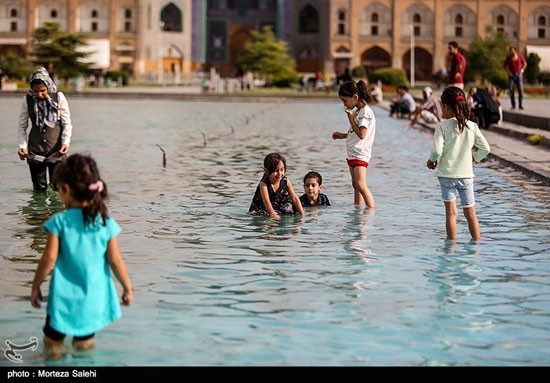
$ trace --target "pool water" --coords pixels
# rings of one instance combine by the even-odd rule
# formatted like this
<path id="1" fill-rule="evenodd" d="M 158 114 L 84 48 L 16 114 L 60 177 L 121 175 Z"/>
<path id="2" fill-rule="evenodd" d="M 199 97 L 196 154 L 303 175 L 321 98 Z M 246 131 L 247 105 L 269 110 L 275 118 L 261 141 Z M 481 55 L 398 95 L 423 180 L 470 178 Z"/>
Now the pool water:
<path id="1" fill-rule="evenodd" d="M 135 288 L 135 304 L 123 310 L 123 318 L 96 334 L 96 351 L 82 353 L 71 351 L 58 361 L 44 358 L 41 350 L 21 352 L 25 365 L 544 365 L 550 364 L 550 199 L 548 188 L 490 160 L 476 167 L 476 204 L 483 240 L 478 243 L 470 240 L 465 219 L 460 212 L 457 241 L 445 241 L 444 209 L 435 174 L 424 166 L 433 141 L 430 133 L 406 128 L 406 121 L 387 118 L 386 112 L 376 108 L 377 132 L 367 179 L 378 206 L 374 211 L 353 206 L 353 192 L 345 159 L 345 140 L 332 141 L 331 132 L 348 130 L 342 103 L 305 103 L 187 102 L 144 100 L 87 100 L 69 99 L 74 127 L 71 152 L 89 152 L 96 158 L 110 192 L 109 211 L 123 229 L 118 240 Z M 16 125 L 21 99 L 2 99 L 0 106 L 0 170 L 2 177 L 0 215 L 0 297 L 2 342 L 27 343 L 31 336 L 41 337 L 46 309 L 34 310 L 29 303 L 30 286 L 47 237 L 41 224 L 62 207 L 55 193 L 33 194 L 27 165 L 16 157 Z M 305 217 L 284 217 L 278 221 L 246 215 L 255 189 L 262 175 L 264 155 L 277 151 L 286 156 L 288 177 L 301 196 L 303 175 L 312 169 L 321 172 L 332 207 L 306 209 Z M 167 151 L 167 167 L 162 167 L 162 154 L 157 144 Z M 2 357 L 0 365 L 14 365 Z"/>

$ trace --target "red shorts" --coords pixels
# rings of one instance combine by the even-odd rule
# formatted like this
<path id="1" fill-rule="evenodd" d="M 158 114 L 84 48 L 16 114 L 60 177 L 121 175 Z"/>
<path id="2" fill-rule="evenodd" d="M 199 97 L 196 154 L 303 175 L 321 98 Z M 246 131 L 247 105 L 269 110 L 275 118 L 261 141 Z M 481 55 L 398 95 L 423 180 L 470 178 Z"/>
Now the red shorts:
<path id="1" fill-rule="evenodd" d="M 352 160 L 348 159 L 347 160 L 348 166 L 352 168 L 360 166 L 365 167 L 367 168 L 369 164 L 367 162 L 355 159 Z"/>

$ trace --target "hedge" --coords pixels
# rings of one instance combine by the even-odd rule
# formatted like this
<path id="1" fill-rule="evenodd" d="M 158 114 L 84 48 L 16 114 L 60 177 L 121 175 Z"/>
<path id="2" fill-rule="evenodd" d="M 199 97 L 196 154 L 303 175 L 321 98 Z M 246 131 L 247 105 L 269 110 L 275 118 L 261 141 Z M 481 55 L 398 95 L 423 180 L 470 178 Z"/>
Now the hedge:
<path id="1" fill-rule="evenodd" d="M 384 84 L 397 86 L 404 85 L 408 85 L 408 80 L 405 72 L 403 69 L 387 68 L 383 68 L 376 70 L 368 76 L 369 82 L 375 82 L 380 81 Z"/>

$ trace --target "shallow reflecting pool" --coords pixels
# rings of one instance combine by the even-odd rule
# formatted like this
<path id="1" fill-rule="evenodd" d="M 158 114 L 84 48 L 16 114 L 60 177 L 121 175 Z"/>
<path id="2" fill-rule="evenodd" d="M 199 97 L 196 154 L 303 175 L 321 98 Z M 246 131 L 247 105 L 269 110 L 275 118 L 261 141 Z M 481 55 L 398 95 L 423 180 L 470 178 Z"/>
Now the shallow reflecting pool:
<path id="1" fill-rule="evenodd" d="M 445 241 L 444 211 L 435 174 L 424 167 L 433 140 L 430 134 L 406 128 L 406 121 L 386 118 L 386 112 L 376 109 L 378 125 L 368 181 L 377 203 L 376 211 L 355 208 L 343 141 L 332 141 L 332 131 L 348 129 L 342 103 L 220 103 L 141 100 L 71 100 L 74 128 L 72 152 L 90 152 L 97 160 L 110 191 L 109 211 L 124 229 L 118 239 L 136 290 L 134 306 L 123 309 L 123 318 L 96 335 L 96 350 L 89 353 L 69 352 L 62 360 L 45 360 L 40 350 L 22 352 L 26 365 L 548 365 L 550 361 L 550 190 L 492 161 L 476 167 L 476 200 L 483 241 L 471 243 L 464 217 L 460 216 L 457 242 Z M 40 225 L 62 207 L 55 193 L 33 195 L 27 166 L 16 157 L 16 128 L 20 99 L 0 99 L 0 173 L 2 177 L 0 215 L 0 331 L 2 339 L 24 344 L 33 336 L 41 337 L 46 308 L 34 310 L 29 303 L 30 285 L 47 236 Z M 302 178 L 308 170 L 317 170 L 324 176 L 324 190 L 334 206 L 306 211 L 305 218 L 288 217 L 275 221 L 246 214 L 261 173 L 265 154 L 280 151 L 287 159 L 287 175 L 301 193 Z M 158 144 L 167 150 L 167 165 L 164 169 Z M 11 364 L 3 357 L 0 364 Z"/>

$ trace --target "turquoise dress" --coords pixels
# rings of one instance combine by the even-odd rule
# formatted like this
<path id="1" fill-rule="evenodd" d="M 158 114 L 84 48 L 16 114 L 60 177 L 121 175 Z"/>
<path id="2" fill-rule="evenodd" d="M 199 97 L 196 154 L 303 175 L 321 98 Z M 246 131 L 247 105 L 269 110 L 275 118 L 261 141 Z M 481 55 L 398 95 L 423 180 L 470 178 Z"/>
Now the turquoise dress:
<path id="1" fill-rule="evenodd" d="M 52 328 L 59 332 L 75 336 L 85 336 L 96 332 L 122 316 L 118 297 L 110 270 L 106 252 L 108 241 L 119 234 L 121 229 L 114 219 L 108 217 L 104 226 L 100 215 L 93 223 L 84 224 L 82 208 L 72 208 L 56 214 L 45 223 L 45 229 L 59 238 L 59 249 L 58 256 L 51 280 L 47 308 L 47 313 L 51 316 L 50 324 Z"/>

